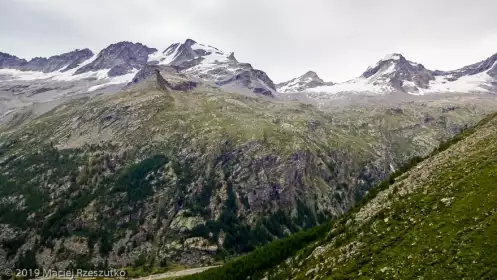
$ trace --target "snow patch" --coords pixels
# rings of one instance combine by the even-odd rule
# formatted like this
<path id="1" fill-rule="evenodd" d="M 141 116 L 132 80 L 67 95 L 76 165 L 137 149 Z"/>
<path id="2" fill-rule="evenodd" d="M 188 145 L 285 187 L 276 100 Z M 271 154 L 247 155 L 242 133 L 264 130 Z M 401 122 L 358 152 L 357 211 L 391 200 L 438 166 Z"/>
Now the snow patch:
<path id="1" fill-rule="evenodd" d="M 224 53 L 218 49 L 211 46 L 204 45 L 202 44 L 196 43 L 191 46 L 192 50 L 202 50 L 209 54 L 202 56 L 204 59 L 201 64 L 211 65 L 213 64 L 225 62 L 229 61 L 228 56 Z M 175 43 L 176 45 L 175 49 L 171 51 L 171 50 L 166 53 L 167 49 L 163 51 L 158 51 L 152 54 L 148 58 L 148 62 L 157 61 L 159 65 L 166 65 L 171 63 L 178 55 L 179 48 L 181 47 L 182 43 Z"/>
<path id="2" fill-rule="evenodd" d="M 388 74 L 395 72 L 395 68 L 396 64 L 392 62 L 390 62 L 388 68 L 382 71 L 378 71 L 378 73 L 377 73 L 368 79 L 372 80 L 376 78 L 381 75 Z"/>
<path id="3" fill-rule="evenodd" d="M 281 92 L 286 92 L 293 91 L 297 90 L 294 88 L 298 87 L 301 82 L 300 78 L 294 78 L 287 84 L 283 86 L 278 90 Z"/>
<path id="4" fill-rule="evenodd" d="M 308 89 L 308 92 L 318 93 L 322 93 L 337 94 L 343 92 L 351 92 L 355 93 L 364 92 L 369 92 L 381 94 L 392 90 L 392 87 L 386 84 L 381 85 L 381 84 L 376 85 L 371 83 L 369 83 L 369 79 L 359 78 L 343 83 L 328 86 L 322 86 L 314 88 Z"/>
<path id="5" fill-rule="evenodd" d="M 108 86 L 111 85 L 121 84 L 130 82 L 135 76 L 138 72 L 139 71 L 135 69 L 130 73 L 123 75 L 110 78 L 108 76 L 105 83 L 93 86 L 88 89 L 88 92 L 94 91 Z"/>
<path id="6" fill-rule="evenodd" d="M 162 52 L 161 51 L 157 51 L 153 53 L 148 56 L 147 62 L 151 62 L 156 61 L 160 63 L 161 60 L 164 56 Z"/>
<path id="7" fill-rule="evenodd" d="M 11 77 L 11 80 L 20 80 L 24 81 L 41 80 L 45 80 L 50 79 L 58 81 L 70 81 L 79 80 L 87 78 L 93 78 L 98 80 L 103 79 L 108 77 L 107 72 L 111 69 L 105 69 L 83 73 L 82 74 L 74 75 L 75 70 L 72 70 L 64 72 L 57 71 L 48 73 L 45 73 L 37 71 L 23 71 L 15 69 L 0 69 L 0 75 L 6 75 Z"/>
<path id="8" fill-rule="evenodd" d="M 11 80 L 26 80 L 24 81 L 39 80 L 50 79 L 54 77 L 55 73 L 46 73 L 35 71 L 23 71 L 15 69 L 0 69 L 0 75 L 4 75 L 12 77 L 11 78 Z"/>
<path id="9" fill-rule="evenodd" d="M 163 51 L 154 53 L 150 55 L 148 61 L 156 61 L 160 62 L 157 64 L 162 65 L 166 65 L 172 62 L 178 56 L 178 52 L 181 45 L 180 43 L 177 43 L 177 46 L 172 50 L 166 53 L 167 49 Z"/>
<path id="10" fill-rule="evenodd" d="M 395 63 L 391 62 L 386 69 L 381 69 L 376 73 L 372 76 L 368 78 L 364 78 L 360 77 L 343 83 L 336 84 L 329 86 L 323 86 L 312 88 L 307 91 L 311 92 L 320 93 L 324 92 L 332 94 L 335 94 L 343 92 L 370 92 L 374 93 L 383 94 L 394 90 L 388 83 L 388 74 L 395 72 Z"/>
<path id="11" fill-rule="evenodd" d="M 311 76 L 306 76 L 306 74 L 303 75 L 288 81 L 286 85 L 279 87 L 278 91 L 282 93 L 293 93 L 298 92 L 301 87 L 313 82 L 315 79 Z"/>
<path id="12" fill-rule="evenodd" d="M 68 81 L 73 81 L 85 79 L 89 79 L 101 82 L 101 84 L 93 86 L 88 89 L 88 92 L 105 87 L 109 85 L 126 83 L 132 80 L 138 71 L 136 68 L 131 72 L 124 75 L 113 77 L 108 76 L 109 69 L 103 69 L 96 71 L 87 72 L 75 75 L 76 71 L 82 67 L 90 63 L 96 59 L 98 55 L 96 55 L 91 58 L 81 63 L 78 67 L 64 72 L 58 71 L 47 73 L 36 71 L 23 71 L 15 69 L 0 69 L 0 74 L 10 78 L 10 80 L 17 80 L 26 81 L 41 80 Z M 3 80 L 9 80 L 4 78 Z"/>
<path id="13" fill-rule="evenodd" d="M 192 49 L 195 50 L 203 50 L 209 54 L 202 56 L 204 59 L 201 64 L 210 65 L 218 63 L 227 62 L 228 60 L 227 56 L 224 53 L 217 49 L 213 47 L 200 44 L 196 43 L 197 44 L 192 45 Z"/>
<path id="14" fill-rule="evenodd" d="M 82 67 L 94 61 L 98 57 L 95 54 L 93 57 L 83 62 L 77 67 L 67 71 L 61 72 L 60 70 L 48 73 L 37 71 L 23 71 L 15 69 L 0 69 L 0 74 L 6 75 L 11 77 L 11 80 L 20 80 L 24 81 L 39 80 L 43 80 L 50 79 L 58 81 L 70 81 L 79 80 L 87 78 L 93 78 L 98 80 L 103 79 L 108 77 L 107 72 L 111 69 L 102 69 L 102 70 L 86 72 L 81 74 L 75 75 L 76 71 Z"/>
<path id="15" fill-rule="evenodd" d="M 389 60 L 400 60 L 401 58 L 402 57 L 398 54 L 387 54 L 383 59 L 384 61 Z"/>
<path id="16" fill-rule="evenodd" d="M 474 74 L 476 75 L 463 76 L 458 79 L 454 81 L 449 81 L 448 77 L 442 76 L 437 76 L 434 81 L 430 81 L 429 88 L 427 89 L 419 89 L 419 92 L 425 94 L 425 93 L 448 92 L 464 93 L 467 92 L 486 92 L 490 91 L 484 86 L 489 84 L 494 79 L 485 72 L 484 73 Z"/>

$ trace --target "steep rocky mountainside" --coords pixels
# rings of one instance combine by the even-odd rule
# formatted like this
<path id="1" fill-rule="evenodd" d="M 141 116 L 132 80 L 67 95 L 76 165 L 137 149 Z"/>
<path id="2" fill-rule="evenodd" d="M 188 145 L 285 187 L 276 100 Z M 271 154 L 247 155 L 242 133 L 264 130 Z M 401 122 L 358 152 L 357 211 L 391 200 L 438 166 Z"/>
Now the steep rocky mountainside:
<path id="1" fill-rule="evenodd" d="M 294 279 L 496 279 L 497 270 L 494 264 L 497 257 L 497 208 L 495 204 L 497 189 L 495 182 L 497 178 L 497 114 L 491 114 L 475 127 L 466 130 L 453 139 L 443 144 L 427 158 L 415 158 L 407 165 L 379 185 L 373 188 L 367 196 L 347 214 L 335 221 L 272 243 L 248 255 L 230 262 L 219 268 L 212 269 L 197 275 L 184 277 L 189 280 L 260 279 L 274 280 Z"/>
<path id="2" fill-rule="evenodd" d="M 35 263 L 43 267 L 67 267 L 70 261 L 81 266 L 104 264 L 116 266 L 147 264 L 161 264 L 164 260 L 185 264 L 211 263 L 217 258 L 250 251 L 256 247 L 293 232 L 316 225 L 344 213 L 374 185 L 414 156 L 425 156 L 443 140 L 447 139 L 495 108 L 497 103 L 493 98 L 471 97 L 401 103 L 394 106 L 354 106 L 335 112 L 324 112 L 313 106 L 295 102 L 283 102 L 228 93 L 209 83 L 195 82 L 172 66 L 151 65 L 141 70 L 123 92 L 107 96 L 74 99 L 34 119 L 27 119 L 23 113 L 13 113 L 11 121 L 0 127 L 0 264 L 7 266 Z"/>

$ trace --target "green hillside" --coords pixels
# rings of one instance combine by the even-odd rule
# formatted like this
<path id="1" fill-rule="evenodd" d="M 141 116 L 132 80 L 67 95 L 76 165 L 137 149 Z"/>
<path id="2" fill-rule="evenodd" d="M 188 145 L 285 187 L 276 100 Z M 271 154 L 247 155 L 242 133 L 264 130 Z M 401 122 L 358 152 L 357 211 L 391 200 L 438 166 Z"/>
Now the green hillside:
<path id="1" fill-rule="evenodd" d="M 269 244 L 244 257 L 217 268 L 183 279 L 217 279 L 262 279 L 489 279 L 497 279 L 497 209 L 497 114 L 486 118 L 473 128 L 466 130 L 448 142 L 444 143 L 426 159 L 413 159 L 411 163 L 405 166 L 403 171 L 392 174 L 389 179 L 373 189 L 353 210 L 330 225 L 312 229 Z"/>

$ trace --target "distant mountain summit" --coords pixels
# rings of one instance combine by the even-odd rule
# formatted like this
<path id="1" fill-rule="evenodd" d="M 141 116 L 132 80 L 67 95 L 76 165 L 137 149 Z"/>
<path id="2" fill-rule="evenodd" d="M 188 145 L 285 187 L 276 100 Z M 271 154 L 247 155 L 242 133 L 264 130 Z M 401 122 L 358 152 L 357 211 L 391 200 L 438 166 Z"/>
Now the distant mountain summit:
<path id="1" fill-rule="evenodd" d="M 95 71 L 109 69 L 107 73 L 109 77 L 121 76 L 130 73 L 134 70 L 138 70 L 147 64 L 149 54 L 150 55 L 158 50 L 154 48 L 150 48 L 140 43 L 124 42 L 119 42 L 111 45 L 101 51 L 96 58 L 96 59 L 76 71 L 74 75 Z"/>
<path id="2" fill-rule="evenodd" d="M 158 51 L 149 57 L 149 61 L 153 63 L 177 66 L 181 68 L 188 68 L 201 63 L 216 63 L 226 62 L 232 60 L 235 62 L 234 56 L 227 55 L 223 52 L 216 48 L 211 46 L 200 44 L 191 39 L 187 39 L 184 43 L 178 42 L 174 43 L 162 51 Z"/>
<path id="3" fill-rule="evenodd" d="M 81 50 L 78 49 L 70 52 L 52 56 L 48 58 L 38 57 L 32 59 L 28 61 L 6 53 L 0 53 L 0 68 L 7 69 L 15 69 L 23 71 L 36 71 L 46 73 L 57 71 L 64 72 L 75 68 L 85 61 L 89 59 L 93 56 L 93 52 L 86 48 Z"/>
<path id="4" fill-rule="evenodd" d="M 497 79 L 497 54 L 495 54 L 490 57 L 480 62 L 463 67 L 463 68 L 451 71 L 435 71 L 436 75 L 441 75 L 448 76 L 450 79 L 455 80 L 464 76 L 478 75 L 479 74 L 486 73 L 491 77 Z"/>
<path id="5" fill-rule="evenodd" d="M 285 82 L 280 83 L 276 85 L 278 92 L 284 93 L 301 92 L 311 88 L 316 88 L 314 87 L 329 85 L 333 85 L 332 82 L 325 83 L 314 71 L 308 71 L 303 75 Z"/>
<path id="6" fill-rule="evenodd" d="M 347 98 L 360 95 L 369 95 L 402 94 L 419 95 L 445 93 L 493 93 L 497 92 L 496 84 L 497 74 L 497 69 L 496 65 L 497 58 L 497 54 L 483 61 L 462 68 L 457 70 L 449 71 L 432 70 L 425 68 L 423 64 L 411 61 L 407 59 L 401 54 L 395 53 L 387 55 L 374 65 L 369 67 L 359 77 L 343 83 L 339 83 L 331 85 L 324 85 L 305 89 L 309 98 L 316 100 L 323 104 L 328 100 Z"/>
<path id="7" fill-rule="evenodd" d="M 26 64 L 28 62 L 24 59 L 21 59 L 16 56 L 6 53 L 0 52 L 0 68 L 5 69 L 20 69 L 22 65 Z"/>
<path id="8" fill-rule="evenodd" d="M 433 72 L 427 69 L 421 64 L 407 60 L 403 55 L 395 53 L 387 55 L 373 66 L 368 67 L 364 73 L 357 78 L 343 83 L 326 83 L 313 72 L 309 72 L 304 75 L 284 83 L 278 84 L 279 88 L 279 92 L 287 93 L 307 91 L 312 92 L 324 92 L 333 93 L 350 92 L 357 93 L 362 92 L 377 93 L 381 94 L 391 92 L 418 92 L 419 90 L 428 88 L 429 82 L 434 79 Z"/>
<path id="9" fill-rule="evenodd" d="M 359 78 L 374 86 L 381 85 L 383 90 L 388 91 L 411 92 L 417 92 L 419 88 L 425 89 L 428 88 L 429 82 L 434 79 L 432 71 L 428 70 L 421 64 L 407 60 L 405 57 L 400 54 L 390 54 L 380 61 L 374 66 L 368 68 Z"/>
<path id="10" fill-rule="evenodd" d="M 259 94 L 267 96 L 273 96 L 276 92 L 276 88 L 272 80 L 263 71 L 255 69 L 248 63 L 241 63 L 235 58 L 234 53 L 226 53 L 214 47 L 208 45 L 200 44 L 191 39 L 188 39 L 182 43 L 175 43 L 166 48 L 165 50 L 156 52 L 149 57 L 149 64 L 169 65 L 174 67 L 183 73 L 207 82 L 211 82 L 218 86 L 238 92 Z"/>

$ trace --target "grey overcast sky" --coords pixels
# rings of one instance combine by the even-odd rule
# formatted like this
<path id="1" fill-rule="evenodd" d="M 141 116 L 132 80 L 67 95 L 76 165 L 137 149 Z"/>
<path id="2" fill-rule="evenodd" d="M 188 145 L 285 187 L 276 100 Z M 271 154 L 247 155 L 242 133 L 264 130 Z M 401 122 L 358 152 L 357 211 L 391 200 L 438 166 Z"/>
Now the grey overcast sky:
<path id="1" fill-rule="evenodd" d="M 431 69 L 449 70 L 480 61 L 497 52 L 497 0 L 487 0 L 294 0 L 118 0 L 2 0 L 0 6 L 0 50 L 25 58 L 54 55 L 74 49 L 87 47 L 96 52 L 110 44 L 119 41 L 137 41 L 161 50 L 176 41 L 191 38 L 200 43 L 209 44 L 227 52 L 234 51 L 238 60 L 251 63 L 254 67 L 266 71 L 273 80 L 280 82 L 300 75 L 309 70 L 315 70 L 324 80 L 338 82 L 354 78 L 387 54 L 397 52 L 403 54 L 407 59 L 421 63 Z"/>

